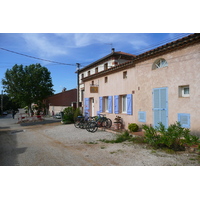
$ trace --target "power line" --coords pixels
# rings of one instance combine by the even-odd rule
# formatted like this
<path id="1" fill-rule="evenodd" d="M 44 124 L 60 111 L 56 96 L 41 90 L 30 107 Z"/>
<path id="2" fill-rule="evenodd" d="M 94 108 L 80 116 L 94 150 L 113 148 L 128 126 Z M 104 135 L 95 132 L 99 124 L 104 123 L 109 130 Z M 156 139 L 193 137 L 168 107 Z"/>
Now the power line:
<path id="1" fill-rule="evenodd" d="M 143 49 L 141 49 L 135 52 L 135 54 L 139 54 L 143 52 L 145 52 L 153 48 L 155 48 L 159 46 L 161 46 L 165 44 L 176 40 L 180 38 L 182 38 L 188 35 L 189 35 L 191 34 L 182 33 L 184 34 L 180 34 L 173 38 L 169 39 L 163 40 L 158 43 L 150 45 L 147 47 Z"/>
<path id="2" fill-rule="evenodd" d="M 76 66 L 75 64 L 71 64 L 63 63 L 55 61 L 53 61 L 45 59 L 39 58 L 32 56 L 31 56 L 17 52 L 3 48 L 0 47 L 0 49 L 6 51 L 17 54 L 23 56 L 25 56 L 31 58 L 40 60 L 49 62 L 63 65 L 67 65 Z"/>

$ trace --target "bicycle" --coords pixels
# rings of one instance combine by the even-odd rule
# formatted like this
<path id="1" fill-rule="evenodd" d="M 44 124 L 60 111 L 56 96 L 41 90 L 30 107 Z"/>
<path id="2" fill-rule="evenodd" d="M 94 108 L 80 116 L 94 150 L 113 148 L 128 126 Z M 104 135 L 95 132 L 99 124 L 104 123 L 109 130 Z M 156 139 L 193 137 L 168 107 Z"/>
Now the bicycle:
<path id="1" fill-rule="evenodd" d="M 110 128 L 112 126 L 112 122 L 111 119 L 110 119 L 106 117 L 105 116 L 105 115 L 100 114 L 100 115 L 93 117 L 92 116 L 92 120 L 88 122 L 87 127 L 86 125 L 86 130 L 90 132 L 95 132 L 97 131 L 99 127 Z"/>
<path id="2" fill-rule="evenodd" d="M 74 126 L 77 128 L 85 129 L 87 126 L 88 122 L 92 120 L 92 118 L 87 116 L 79 116 L 75 119 Z"/>

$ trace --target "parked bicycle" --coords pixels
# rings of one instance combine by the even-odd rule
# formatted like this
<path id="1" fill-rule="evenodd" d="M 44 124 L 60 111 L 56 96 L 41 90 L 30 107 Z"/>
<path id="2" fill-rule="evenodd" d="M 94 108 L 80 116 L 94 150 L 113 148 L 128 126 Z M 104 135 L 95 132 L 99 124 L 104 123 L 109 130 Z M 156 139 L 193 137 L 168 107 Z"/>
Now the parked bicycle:
<path id="1" fill-rule="evenodd" d="M 111 119 L 110 119 L 106 117 L 105 116 L 105 115 L 100 114 L 100 115 L 93 117 L 92 118 L 87 124 L 86 129 L 87 131 L 91 132 L 95 132 L 97 131 L 99 127 L 106 128 L 110 128 L 112 126 L 112 122 Z"/>

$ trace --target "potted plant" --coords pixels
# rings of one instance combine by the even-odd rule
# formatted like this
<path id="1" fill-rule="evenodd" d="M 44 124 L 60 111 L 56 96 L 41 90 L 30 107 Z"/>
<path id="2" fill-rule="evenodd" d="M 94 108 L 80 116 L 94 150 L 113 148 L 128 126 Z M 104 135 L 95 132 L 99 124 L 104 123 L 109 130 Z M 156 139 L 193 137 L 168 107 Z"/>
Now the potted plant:
<path id="1" fill-rule="evenodd" d="M 115 125 L 115 129 L 119 130 L 119 127 L 122 128 L 122 118 L 120 116 L 116 116 L 114 120 L 116 121 L 114 121 Z"/>

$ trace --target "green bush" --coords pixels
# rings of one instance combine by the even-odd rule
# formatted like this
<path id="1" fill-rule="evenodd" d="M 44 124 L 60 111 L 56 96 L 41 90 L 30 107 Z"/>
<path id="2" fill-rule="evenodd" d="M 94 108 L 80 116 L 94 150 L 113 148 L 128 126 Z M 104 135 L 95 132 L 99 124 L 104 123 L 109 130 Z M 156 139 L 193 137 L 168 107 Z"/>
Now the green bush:
<path id="1" fill-rule="evenodd" d="M 121 143 L 125 141 L 133 141 L 134 138 L 130 135 L 128 131 L 126 131 L 122 134 L 118 134 L 116 135 L 116 139 L 112 140 L 107 140 L 103 139 L 105 140 L 99 140 L 106 143 Z"/>
<path id="2" fill-rule="evenodd" d="M 82 116 L 82 113 L 80 109 L 78 108 L 76 108 L 74 112 L 74 120 L 77 119 L 78 116 Z"/>
<path id="3" fill-rule="evenodd" d="M 191 145 L 198 144 L 199 142 L 199 138 L 190 134 L 190 130 L 186 128 L 181 127 L 181 123 L 177 122 L 171 125 L 166 129 L 164 125 L 161 123 L 155 128 L 147 126 L 148 125 L 143 125 L 143 128 L 145 132 L 144 138 L 145 136 L 145 141 L 151 145 L 157 148 L 162 147 L 166 147 L 175 150 L 185 150 L 185 145 Z"/>
<path id="4" fill-rule="evenodd" d="M 69 107 L 67 108 L 66 108 L 62 111 L 64 112 L 63 121 L 62 119 L 63 123 L 74 123 L 74 113 L 75 111 L 73 107 Z"/>
<path id="5" fill-rule="evenodd" d="M 139 128 L 139 127 L 136 123 L 132 123 L 128 125 L 128 129 L 132 132 L 137 132 Z"/>

